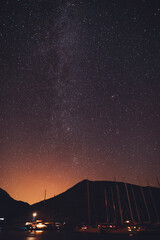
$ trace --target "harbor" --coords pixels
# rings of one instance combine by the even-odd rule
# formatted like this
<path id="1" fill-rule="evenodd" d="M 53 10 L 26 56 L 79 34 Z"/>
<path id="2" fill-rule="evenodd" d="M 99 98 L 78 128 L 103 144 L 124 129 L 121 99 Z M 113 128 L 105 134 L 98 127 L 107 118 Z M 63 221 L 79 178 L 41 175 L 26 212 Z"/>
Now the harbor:
<path id="1" fill-rule="evenodd" d="M 51 199 L 46 199 L 46 191 L 45 189 L 44 200 L 36 204 L 29 207 L 25 215 L 13 218 L 11 222 L 5 222 L 5 218 L 1 218 L 0 225 L 1 223 L 1 235 L 3 240 L 13 234 L 22 237 L 21 239 L 46 239 L 50 239 L 53 237 L 55 239 L 105 239 L 150 239 L 148 238 L 157 239 L 160 234 L 159 209 L 158 200 L 159 192 L 159 188 L 156 188 L 136 186 L 126 183 L 103 181 L 93 182 L 88 180 L 84 180 L 62 194 Z M 72 203 L 69 208 L 67 198 Z"/>

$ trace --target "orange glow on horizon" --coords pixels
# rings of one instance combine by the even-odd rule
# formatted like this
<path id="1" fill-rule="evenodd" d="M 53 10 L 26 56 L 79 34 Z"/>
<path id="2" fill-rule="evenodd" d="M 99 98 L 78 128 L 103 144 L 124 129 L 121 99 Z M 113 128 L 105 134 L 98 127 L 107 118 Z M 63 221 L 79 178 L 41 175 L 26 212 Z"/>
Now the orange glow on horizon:
<path id="1" fill-rule="evenodd" d="M 25 165 L 21 165 L 15 170 L 14 165 L 10 165 L 6 174 L 5 173 L 6 184 L 3 182 L 0 183 L 0 187 L 6 191 L 10 196 L 16 200 L 27 202 L 31 204 L 44 200 L 46 189 L 46 199 L 51 198 L 67 190 L 79 182 L 85 179 L 88 179 L 92 181 L 100 181 L 104 180 L 113 181 L 115 175 L 118 182 L 119 181 L 126 181 L 134 184 L 138 184 L 133 172 L 128 173 L 124 167 L 120 172 L 116 165 L 114 167 L 112 162 L 106 166 L 102 167 L 98 165 L 95 172 L 89 170 L 89 167 L 85 163 L 85 159 L 82 166 L 78 166 L 74 171 L 73 166 L 71 161 L 70 166 L 63 155 L 62 157 L 61 155 L 63 164 L 58 159 L 54 158 L 54 163 L 50 158 L 49 165 L 45 164 L 45 157 L 41 162 L 33 156 L 28 163 L 26 158 L 28 169 Z M 149 176 L 143 176 L 143 179 L 145 179 Z M 143 181 L 140 182 L 145 185 Z M 125 176 L 125 179 L 122 177 Z"/>

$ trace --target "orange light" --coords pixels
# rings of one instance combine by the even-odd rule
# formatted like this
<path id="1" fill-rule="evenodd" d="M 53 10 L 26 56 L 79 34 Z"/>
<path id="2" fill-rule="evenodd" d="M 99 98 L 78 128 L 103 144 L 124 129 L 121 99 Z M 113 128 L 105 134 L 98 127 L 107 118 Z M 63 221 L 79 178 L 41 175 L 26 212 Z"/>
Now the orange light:
<path id="1" fill-rule="evenodd" d="M 43 229 L 41 228 L 46 228 L 46 224 L 45 226 L 43 223 L 39 223 L 35 226 L 38 228 Z"/>

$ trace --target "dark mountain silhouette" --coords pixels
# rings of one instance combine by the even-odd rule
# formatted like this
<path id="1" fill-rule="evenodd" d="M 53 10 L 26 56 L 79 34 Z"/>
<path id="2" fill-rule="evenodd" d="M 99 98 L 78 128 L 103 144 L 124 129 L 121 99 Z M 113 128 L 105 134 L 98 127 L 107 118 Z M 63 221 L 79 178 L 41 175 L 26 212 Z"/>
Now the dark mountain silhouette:
<path id="1" fill-rule="evenodd" d="M 19 217 L 23 216 L 29 211 L 30 207 L 31 206 L 27 203 L 21 201 L 17 201 L 12 198 L 7 192 L 0 188 L 0 217 L 5 219 L 5 222 L 9 223 L 13 221 Z"/>
<path id="2" fill-rule="evenodd" d="M 131 214 L 125 183 L 108 181 L 93 181 L 83 180 L 68 190 L 54 197 L 38 203 L 31 205 L 27 203 L 15 200 L 11 197 L 4 190 L 0 189 L 0 217 L 4 217 L 7 223 L 21 223 L 27 220 L 32 221 L 32 214 L 35 210 L 37 213 L 37 219 L 61 221 L 67 221 L 70 223 L 75 224 L 84 222 L 88 223 L 88 197 L 89 195 L 90 215 L 91 223 L 94 224 L 100 222 L 107 222 L 107 217 L 110 222 L 116 221 L 120 223 L 121 219 L 119 206 L 122 205 L 122 216 L 124 221 L 131 219 Z M 159 221 L 160 217 L 160 207 L 159 203 L 160 195 L 160 188 L 152 187 L 142 187 L 126 183 L 134 220 L 138 222 L 140 221 L 144 222 L 148 221 L 155 222 Z M 105 190 L 106 191 L 106 202 L 105 200 Z M 106 208 L 105 201 L 107 204 L 107 211 Z M 87 191 L 87 183 L 88 187 L 89 191 Z M 119 195 L 116 193 L 119 192 Z"/>
<path id="3" fill-rule="evenodd" d="M 129 201 L 128 201 L 126 188 L 124 183 L 120 182 L 102 181 L 92 181 L 84 180 L 77 184 L 65 192 L 47 200 L 31 205 L 31 211 L 36 211 L 38 214 L 38 218 L 60 221 L 65 221 L 67 220 L 73 223 L 88 222 L 88 204 L 87 181 L 89 185 L 89 193 L 90 213 L 91 223 L 94 224 L 97 222 L 107 222 L 107 216 L 110 222 L 119 222 L 121 221 L 119 204 L 121 204 L 122 208 L 122 212 L 123 220 L 131 219 L 131 214 L 129 208 Z M 138 222 L 140 221 L 144 222 L 149 221 L 155 222 L 159 220 L 160 216 L 160 208 L 159 204 L 160 194 L 160 189 L 153 187 L 142 187 L 135 185 L 127 184 L 128 193 L 131 205 L 134 220 Z M 104 190 L 106 190 L 107 210 L 107 214 L 106 213 L 105 195 Z M 115 212 L 113 206 L 115 204 Z M 118 190 L 119 196 L 117 193 Z"/>

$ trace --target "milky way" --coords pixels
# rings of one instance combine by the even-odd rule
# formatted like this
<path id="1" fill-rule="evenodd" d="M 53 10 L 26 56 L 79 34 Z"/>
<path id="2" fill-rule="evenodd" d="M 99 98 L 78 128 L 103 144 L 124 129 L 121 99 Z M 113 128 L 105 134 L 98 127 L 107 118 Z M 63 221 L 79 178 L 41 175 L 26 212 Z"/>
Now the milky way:
<path id="1" fill-rule="evenodd" d="M 14 198 L 32 203 L 43 199 L 44 192 L 47 188 L 47 197 L 51 197 L 67 189 L 82 179 L 99 180 L 113 180 L 115 176 L 117 180 L 138 184 L 137 175 L 141 184 L 146 185 L 148 178 L 151 185 L 157 185 L 155 176 L 159 177 L 160 163 L 159 159 L 160 129 L 160 50 L 159 46 L 160 38 L 160 27 L 158 23 L 160 16 L 160 4 L 158 0 L 149 1 L 87 0 L 82 1 L 74 0 L 70 1 L 34 0 L 14 0 L 6 1 L 2 0 L 0 4 L 0 86 L 0 187 L 8 191 Z"/>

